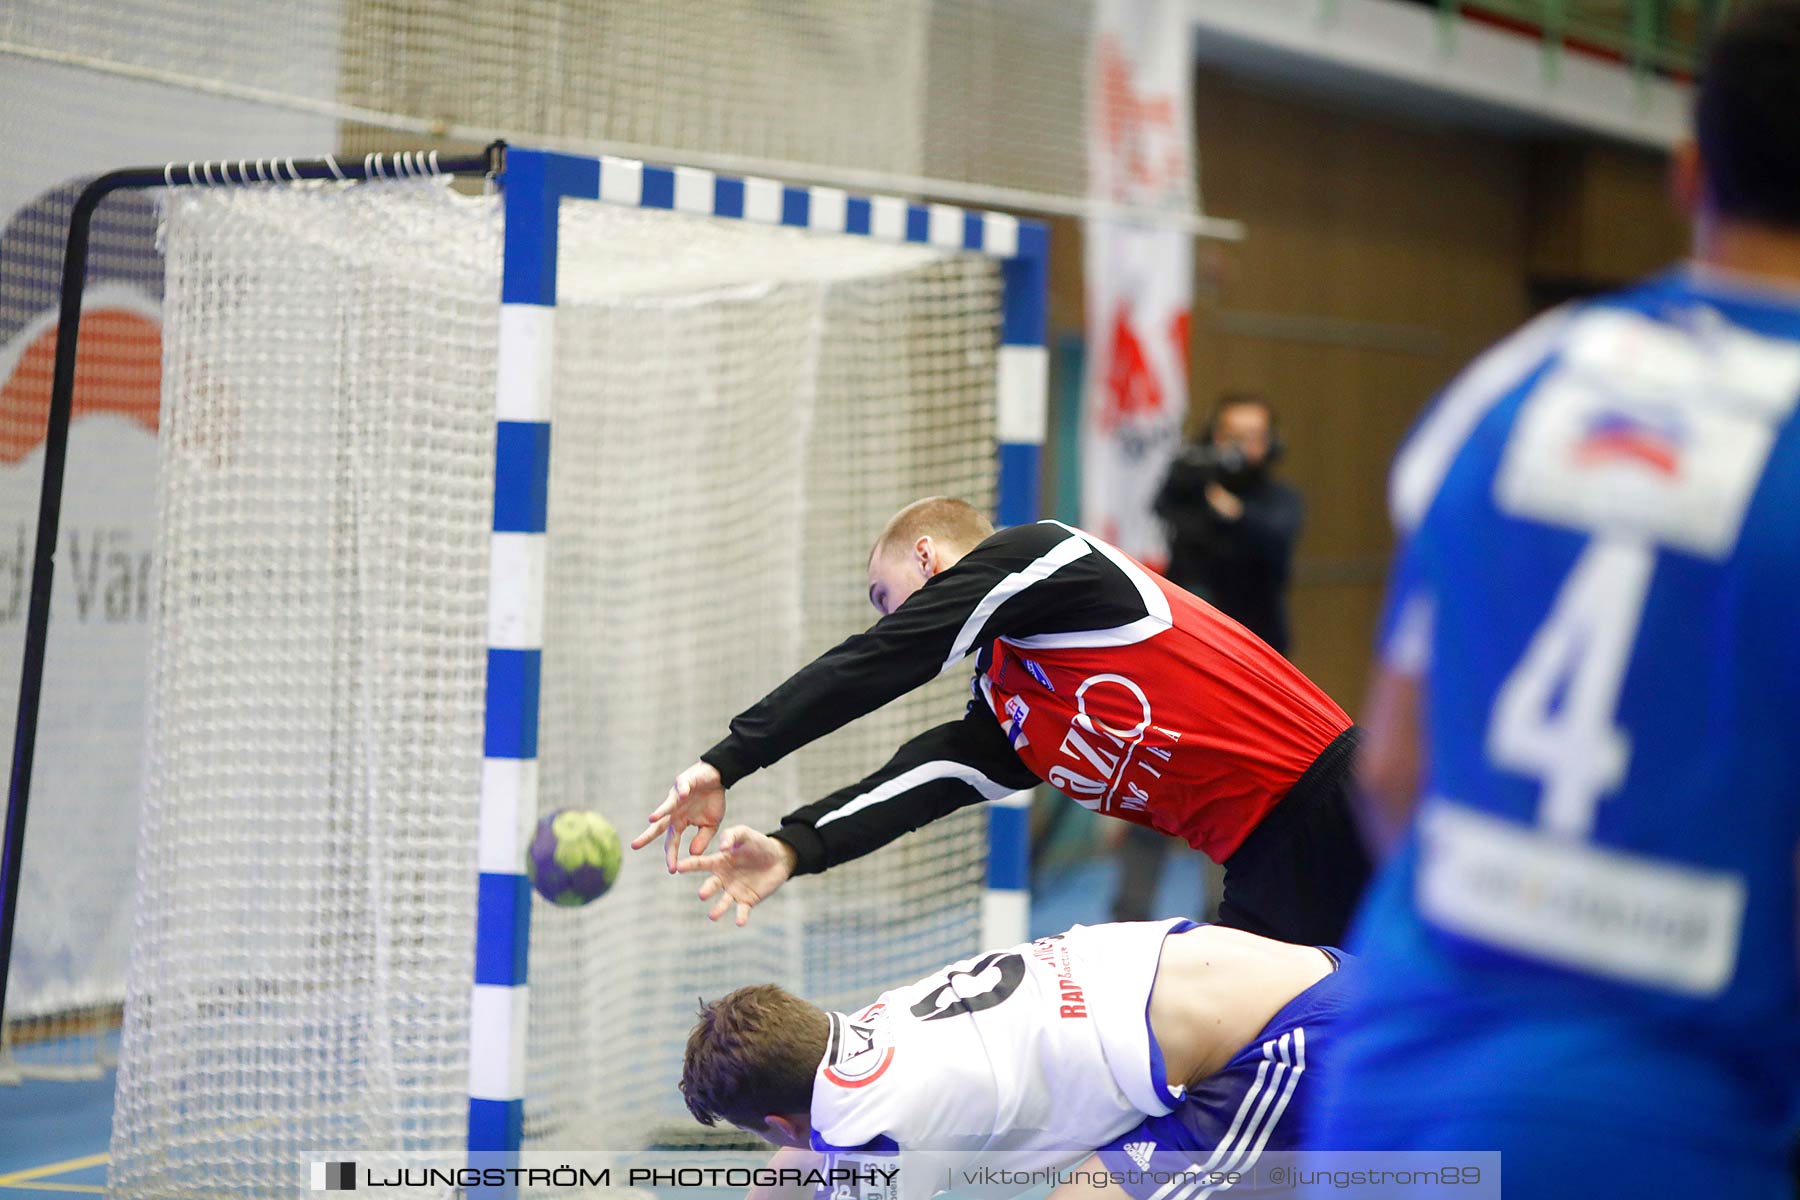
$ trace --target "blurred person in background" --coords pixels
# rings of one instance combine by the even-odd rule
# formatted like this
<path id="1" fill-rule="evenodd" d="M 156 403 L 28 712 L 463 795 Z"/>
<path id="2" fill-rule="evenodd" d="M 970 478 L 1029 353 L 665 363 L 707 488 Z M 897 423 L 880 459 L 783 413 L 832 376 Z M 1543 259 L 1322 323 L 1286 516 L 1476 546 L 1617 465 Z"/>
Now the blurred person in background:
<path id="1" fill-rule="evenodd" d="M 1303 522 L 1304 504 L 1298 490 L 1272 476 L 1282 451 L 1275 411 L 1267 398 L 1252 392 L 1228 392 L 1219 399 L 1197 437 L 1173 463 L 1155 501 L 1155 510 L 1168 526 L 1171 555 L 1167 575 L 1173 583 L 1205 599 L 1284 656 L 1290 644 L 1286 592 L 1294 549 Z M 1121 873 L 1111 912 L 1114 921 L 1147 920 L 1159 915 L 1152 910 L 1172 840 L 1148 828 L 1134 826 L 1107 833 L 1117 852 Z M 1202 859 L 1202 914 L 1208 920 L 1215 916 L 1222 890 L 1222 870 Z"/>
<path id="2" fill-rule="evenodd" d="M 1360 771 L 1365 829 L 1390 861 L 1370 891 L 1352 937 L 1362 974 L 1348 1005 L 1313 1144 L 1342 1150 L 1501 1151 L 1507 1195 L 1556 1198 L 1709 1196 L 1767 1200 L 1794 1195 L 1782 1160 L 1800 1121 L 1800 738 L 1800 623 L 1793 608 L 1800 552 L 1800 2 L 1770 0 L 1733 16 L 1710 50 L 1697 92 L 1696 137 L 1673 154 L 1671 188 L 1693 227 L 1692 262 L 1622 293 L 1556 310 L 1499 344 L 1452 383 L 1412 433 L 1393 466 L 1390 501 L 1401 542 L 1392 570 Z"/>
<path id="3" fill-rule="evenodd" d="M 1241 392 L 1223 395 L 1197 438 L 1174 462 L 1155 502 L 1155 511 L 1167 524 L 1172 548 L 1168 572 L 1171 581 L 1213 604 L 1285 656 L 1290 642 L 1286 595 L 1295 545 L 1301 530 L 1305 507 L 1298 491 L 1271 474 L 1283 453 L 1274 409 L 1267 399 L 1257 393 Z"/>

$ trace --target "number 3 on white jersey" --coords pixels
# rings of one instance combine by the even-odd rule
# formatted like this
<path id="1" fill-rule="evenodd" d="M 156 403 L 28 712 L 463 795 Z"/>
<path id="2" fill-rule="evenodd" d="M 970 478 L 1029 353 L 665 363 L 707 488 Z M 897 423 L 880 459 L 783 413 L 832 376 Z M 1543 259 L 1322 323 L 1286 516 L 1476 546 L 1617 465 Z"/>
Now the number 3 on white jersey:
<path id="1" fill-rule="evenodd" d="M 1631 656 L 1655 562 L 1654 546 L 1638 540 L 1595 538 L 1568 574 L 1547 618 L 1498 692 L 1487 736 L 1488 757 L 1497 766 L 1529 775 L 1543 783 L 1539 820 L 1548 830 L 1568 837 L 1585 838 L 1591 833 L 1599 800 L 1623 783 L 1632 750 L 1629 734 L 1614 723 L 1620 691 Z"/>

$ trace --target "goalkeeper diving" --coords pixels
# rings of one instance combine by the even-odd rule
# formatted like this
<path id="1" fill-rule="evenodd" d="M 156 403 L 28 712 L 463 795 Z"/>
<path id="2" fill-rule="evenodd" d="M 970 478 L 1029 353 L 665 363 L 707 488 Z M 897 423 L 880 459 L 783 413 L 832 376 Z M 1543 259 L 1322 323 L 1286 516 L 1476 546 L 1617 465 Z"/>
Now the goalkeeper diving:
<path id="1" fill-rule="evenodd" d="M 706 874 L 700 893 L 715 921 L 735 907 L 737 924 L 793 875 L 819 872 L 864 855 L 953 810 L 1048 782 L 1087 808 L 1181 838 L 1226 868 L 1219 923 L 1295 943 L 1339 942 L 1369 873 L 1368 859 L 1352 824 L 1348 795 L 1358 731 L 1341 708 L 1283 657 L 1236 622 L 1089 533 L 1050 520 L 996 531 L 979 510 L 960 500 L 933 496 L 904 507 L 881 530 L 868 559 L 869 596 L 880 620 L 815 659 L 731 721 L 729 733 L 680 774 L 631 847 L 639 850 L 661 835 L 670 871 Z M 953 669 L 973 654 L 972 699 L 963 716 L 918 734 L 872 775 L 787 815 L 772 833 L 724 824 L 727 789 L 749 774 Z"/>

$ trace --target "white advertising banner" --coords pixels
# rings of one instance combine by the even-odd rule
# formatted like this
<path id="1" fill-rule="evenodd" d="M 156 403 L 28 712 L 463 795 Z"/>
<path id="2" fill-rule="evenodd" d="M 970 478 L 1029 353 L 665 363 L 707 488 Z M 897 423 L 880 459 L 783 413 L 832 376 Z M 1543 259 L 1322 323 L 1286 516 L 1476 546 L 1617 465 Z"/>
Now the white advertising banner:
<path id="1" fill-rule="evenodd" d="M 1166 538 L 1151 505 L 1178 446 L 1187 406 L 1187 346 L 1193 286 L 1192 242 L 1188 233 L 1125 220 L 1089 220 L 1085 227 L 1087 370 L 1082 435 L 1082 524 L 1158 570 L 1167 562 Z M 1098 0 L 1089 85 L 1089 185 L 1091 197 L 1105 202 L 1191 213 L 1195 189 L 1192 123 L 1192 53 L 1186 7 L 1180 0 Z"/>
<path id="2" fill-rule="evenodd" d="M 130 931 L 153 567 L 161 345 L 162 260 L 156 248 L 157 214 L 154 192 L 118 193 L 99 208 L 93 223 L 44 681 L 6 1016 L 9 1021 L 120 1000 Z M 0 68 L 0 108 L 13 118 L 0 128 L 0 293 L 0 711 L 0 753 L 10 765 L 31 575 L 64 242 L 72 200 L 86 179 L 114 168 L 189 159 L 319 155 L 333 149 L 337 128 L 332 120 L 56 64 L 13 59 Z"/>

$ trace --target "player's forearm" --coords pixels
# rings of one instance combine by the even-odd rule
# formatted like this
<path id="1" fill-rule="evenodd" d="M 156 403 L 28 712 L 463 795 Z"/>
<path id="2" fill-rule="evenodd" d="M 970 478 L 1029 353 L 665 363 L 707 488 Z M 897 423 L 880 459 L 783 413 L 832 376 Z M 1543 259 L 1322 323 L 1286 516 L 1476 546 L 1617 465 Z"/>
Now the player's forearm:
<path id="1" fill-rule="evenodd" d="M 777 1172 L 782 1170 L 797 1171 L 803 1176 L 807 1173 L 825 1167 L 825 1157 L 821 1152 L 795 1147 L 784 1147 L 777 1150 L 767 1165 Z M 760 1184 L 750 1187 L 745 1196 L 745 1200 L 812 1200 L 815 1190 L 805 1183 Z"/>
<path id="2" fill-rule="evenodd" d="M 900 647 L 890 646 L 872 631 L 847 640 L 801 670 L 731 721 L 729 734 L 700 756 L 717 769 L 728 788 L 750 773 L 777 763 L 789 754 L 900 697 L 934 677 L 939 663 Z"/>
<path id="3" fill-rule="evenodd" d="M 1071 1170 L 1064 1172 L 1064 1181 L 1048 1194 L 1047 1200 L 1117 1200 L 1121 1196 L 1130 1197 L 1110 1181 L 1114 1168 L 1097 1152 Z"/>
<path id="4" fill-rule="evenodd" d="M 790 876 L 821 873 L 831 865 L 822 838 L 811 824 L 791 813 L 770 836 L 784 847 L 792 859 Z"/>
<path id="5" fill-rule="evenodd" d="M 787 815 L 772 836 L 796 853 L 795 874 L 816 873 L 871 852 L 955 810 L 1034 786 L 1038 781 L 1013 750 L 991 713 L 972 704 L 963 719 L 926 730 L 900 748 L 884 766 L 858 783 Z"/>
<path id="6" fill-rule="evenodd" d="M 1378 860 L 1392 855 L 1410 821 L 1423 779 L 1421 685 L 1416 678 L 1388 669 L 1378 672 L 1365 705 L 1364 734 L 1358 755 L 1357 778 L 1354 806 L 1363 837 Z"/>
<path id="7" fill-rule="evenodd" d="M 990 780 L 972 784 L 960 779 L 935 779 L 897 795 L 881 796 L 882 784 L 859 784 L 784 817 L 781 826 L 770 836 L 795 853 L 794 874 L 815 874 L 866 855 L 951 812 L 1014 789 L 995 789 Z M 873 803 L 840 820 L 834 818 L 835 810 L 877 796 Z"/>

